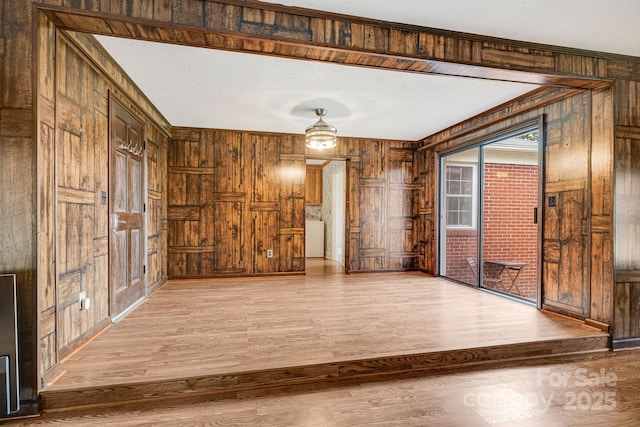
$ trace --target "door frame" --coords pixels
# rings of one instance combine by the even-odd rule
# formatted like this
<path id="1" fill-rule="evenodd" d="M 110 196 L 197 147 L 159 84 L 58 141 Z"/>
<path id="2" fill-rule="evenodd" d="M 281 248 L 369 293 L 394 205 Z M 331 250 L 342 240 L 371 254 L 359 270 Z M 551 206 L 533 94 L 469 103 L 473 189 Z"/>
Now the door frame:
<path id="1" fill-rule="evenodd" d="M 436 275 L 445 277 L 441 268 L 444 257 L 442 253 L 442 242 L 446 239 L 442 234 L 442 219 L 444 205 L 443 176 L 443 158 L 448 155 L 477 147 L 479 151 L 478 156 L 478 202 L 477 206 L 478 236 L 478 251 L 479 267 L 478 276 L 482 278 L 482 266 L 481 260 L 482 256 L 483 234 L 482 226 L 483 220 L 483 211 L 482 192 L 483 176 L 480 166 L 484 161 L 482 147 L 534 128 L 538 129 L 538 206 L 536 219 L 537 223 L 536 255 L 537 269 L 536 275 L 537 293 L 535 304 L 536 308 L 542 309 L 544 288 L 543 277 L 543 258 L 542 253 L 544 234 L 544 211 L 545 145 L 545 114 L 536 117 L 491 133 L 470 139 L 464 143 L 436 152 L 436 172 L 438 179 L 436 190 L 436 199 L 438 204 L 435 227 L 437 227 L 436 240 Z M 520 301 L 528 302 L 522 298 L 512 297 Z M 506 293 L 498 293 L 506 297 L 510 296 Z M 485 290 L 479 283 L 476 287 Z"/>
<path id="2" fill-rule="evenodd" d="M 350 193 L 351 183 L 351 169 L 352 163 L 350 157 L 344 157 L 322 156 L 321 154 L 315 155 L 306 153 L 305 156 L 305 169 L 306 167 L 306 160 L 323 160 L 327 162 L 337 161 L 341 161 L 345 163 L 345 168 L 344 183 L 345 189 L 344 206 L 343 229 L 343 246 L 342 250 L 343 268 L 344 273 L 347 274 L 350 272 L 350 263 L 351 259 L 350 250 L 350 234 L 351 214 L 352 198 Z M 305 197 L 305 245 L 306 243 L 306 199 Z M 305 188 L 306 186 L 306 173 L 305 175 Z"/>
<path id="3" fill-rule="evenodd" d="M 148 214 L 147 210 L 148 198 L 148 183 L 147 160 L 146 137 L 146 121 L 138 114 L 128 106 L 129 104 L 120 97 L 116 95 L 113 91 L 109 91 L 108 143 L 108 226 L 108 249 L 109 253 L 108 272 L 108 312 L 112 322 L 116 322 L 120 320 L 128 314 L 147 298 L 148 294 L 148 271 L 147 267 L 148 241 Z M 124 111 L 134 120 L 140 125 L 140 137 L 143 144 L 143 151 L 141 160 L 142 174 L 141 185 L 142 183 L 142 224 L 141 228 L 142 240 L 141 249 L 142 253 L 141 257 L 142 263 L 142 296 L 120 312 L 114 314 L 114 303 L 113 298 L 114 292 L 112 280 L 112 242 L 113 234 L 112 207 L 113 174 L 112 141 L 112 117 L 115 108 L 120 108 Z"/>

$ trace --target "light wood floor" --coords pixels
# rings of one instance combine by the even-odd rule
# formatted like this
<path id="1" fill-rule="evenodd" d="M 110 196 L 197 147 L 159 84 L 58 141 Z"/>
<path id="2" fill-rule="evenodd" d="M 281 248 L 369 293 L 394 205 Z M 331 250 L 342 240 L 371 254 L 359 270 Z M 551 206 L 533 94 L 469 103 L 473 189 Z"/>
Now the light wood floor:
<path id="1" fill-rule="evenodd" d="M 118 323 L 113 325 L 62 363 L 63 373 L 41 393 L 44 410 L 55 411 L 121 404 L 127 402 L 145 402 L 217 394 L 219 398 L 238 396 L 244 391 L 368 377 L 464 366 L 480 363 L 500 363 L 507 360 L 575 353 L 606 352 L 608 335 L 576 321 L 539 311 L 527 305 L 416 272 L 343 275 L 341 266 L 320 260 L 308 259 L 307 275 L 205 280 L 178 280 L 169 282 Z"/>
<path id="2" fill-rule="evenodd" d="M 106 412 L 84 411 L 80 413 L 47 414 L 39 419 L 9 423 L 24 425 L 120 427 L 137 426 L 298 426 L 321 427 L 344 426 L 459 426 L 464 427 L 487 426 L 505 427 L 602 426 L 637 426 L 640 418 L 640 350 L 564 357 L 560 360 L 539 360 L 533 365 L 510 361 L 506 367 L 487 369 L 467 369 L 386 381 L 354 383 L 303 391 L 292 391 L 275 395 L 223 401 L 207 401 L 168 405 L 159 407 L 149 406 L 132 409 L 117 409 Z"/>

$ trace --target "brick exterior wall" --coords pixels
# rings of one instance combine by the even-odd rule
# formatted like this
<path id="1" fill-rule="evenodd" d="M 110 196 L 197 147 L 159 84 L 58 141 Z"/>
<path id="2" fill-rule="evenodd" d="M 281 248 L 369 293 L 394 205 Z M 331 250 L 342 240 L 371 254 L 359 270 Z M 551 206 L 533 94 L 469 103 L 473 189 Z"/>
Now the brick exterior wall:
<path id="1" fill-rule="evenodd" d="M 519 276 L 518 287 L 524 297 L 535 299 L 537 290 L 537 224 L 533 223 L 534 208 L 538 205 L 538 166 L 532 165 L 486 163 L 484 175 L 484 259 L 523 261 L 528 263 Z M 477 230 L 449 229 L 447 233 L 447 276 L 464 282 L 475 283 L 476 281 L 466 261 L 467 257 L 477 258 L 475 254 L 477 246 Z M 503 283 L 508 284 L 509 280 L 503 272 Z"/>

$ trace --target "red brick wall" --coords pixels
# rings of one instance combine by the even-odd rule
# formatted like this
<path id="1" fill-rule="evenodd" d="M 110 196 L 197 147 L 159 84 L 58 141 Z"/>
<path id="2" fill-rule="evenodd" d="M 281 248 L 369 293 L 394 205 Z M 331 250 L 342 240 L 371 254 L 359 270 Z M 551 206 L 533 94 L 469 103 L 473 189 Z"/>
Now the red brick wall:
<path id="1" fill-rule="evenodd" d="M 477 279 L 472 272 L 466 260 L 467 257 L 471 257 L 477 260 L 478 234 L 476 229 L 457 229 L 453 228 L 447 230 L 446 255 L 446 276 L 450 278 L 462 281 L 466 283 L 477 284 Z"/>
<path id="2" fill-rule="evenodd" d="M 538 206 L 538 166 L 485 163 L 484 183 L 484 259 L 491 259 L 523 261 L 529 263 L 521 272 L 518 281 L 518 286 L 524 297 L 535 298 L 537 290 L 536 278 L 537 250 L 537 224 L 533 223 L 534 208 Z"/>
<path id="3" fill-rule="evenodd" d="M 533 211 L 538 202 L 538 166 L 508 164 L 486 163 L 484 174 L 485 183 L 484 190 L 484 259 L 524 261 L 528 263 L 519 276 L 518 287 L 524 297 L 535 299 L 537 290 L 536 272 L 537 254 L 537 225 L 533 223 Z M 447 276 L 474 284 L 475 280 L 466 262 L 466 257 L 475 257 L 477 245 L 477 230 L 449 229 L 447 233 Z M 510 283 L 505 273 L 503 273 L 503 283 Z"/>

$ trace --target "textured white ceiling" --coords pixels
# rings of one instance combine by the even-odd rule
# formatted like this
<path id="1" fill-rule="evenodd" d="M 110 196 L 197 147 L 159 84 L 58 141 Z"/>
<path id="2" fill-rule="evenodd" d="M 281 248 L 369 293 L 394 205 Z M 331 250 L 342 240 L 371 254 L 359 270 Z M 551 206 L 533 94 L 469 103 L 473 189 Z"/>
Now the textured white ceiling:
<path id="1" fill-rule="evenodd" d="M 305 128 L 316 120 L 315 108 L 323 107 L 328 110 L 325 120 L 337 127 L 340 136 L 416 140 L 533 89 L 532 85 L 387 71 L 205 49 L 113 38 L 97 37 L 100 41 L 172 124 L 179 126 L 294 133 L 303 133 Z"/>
<path id="2" fill-rule="evenodd" d="M 173 125 L 182 126 L 292 133 L 300 133 L 316 119 L 314 108 L 327 107 L 326 121 L 337 127 L 340 136 L 417 140 L 531 90 L 537 86 L 525 84 L 386 71 L 179 46 L 105 37 L 97 38 Z M 378 0 L 282 0 L 283 4 L 324 10 L 378 19 L 536 42 L 640 56 L 640 40 L 632 24 L 640 15 L 640 0 L 620 0 L 609 2 L 617 6 L 604 9 L 602 0 L 450 0 L 446 2 L 429 0 L 397 0 L 393 2 Z"/>
<path id="3" fill-rule="evenodd" d="M 268 2 L 346 14 L 388 21 L 531 42 L 636 56 L 640 56 L 640 40 L 638 28 L 640 24 L 640 1 L 635 0 L 436 0 L 281 0 Z"/>

